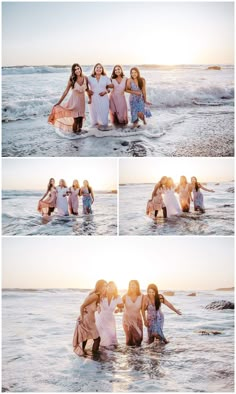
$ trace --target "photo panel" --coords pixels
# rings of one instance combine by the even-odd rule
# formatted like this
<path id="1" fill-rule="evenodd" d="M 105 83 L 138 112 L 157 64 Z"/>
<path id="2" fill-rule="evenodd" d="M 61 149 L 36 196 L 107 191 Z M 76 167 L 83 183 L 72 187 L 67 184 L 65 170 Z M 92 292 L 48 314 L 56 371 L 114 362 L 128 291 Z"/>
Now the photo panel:
<path id="1" fill-rule="evenodd" d="M 185 235 L 206 236 L 219 235 L 223 236 L 234 235 L 234 158 L 138 158 L 134 159 L 122 158 L 119 161 L 119 235 L 143 235 L 147 236 L 160 235 Z"/>
<path id="2" fill-rule="evenodd" d="M 2 234 L 12 236 L 16 235 L 21 236 L 33 235 L 38 236 L 70 236 L 79 235 L 83 236 L 94 235 L 117 235 L 117 191 L 118 187 L 117 172 L 118 166 L 117 159 L 113 158 L 19 158 L 15 159 L 3 159 L 2 212 Z"/>
<path id="3" fill-rule="evenodd" d="M 3 341 L 2 368 L 3 391 L 82 392 L 229 392 L 234 392 L 234 261 L 234 237 L 141 237 L 87 237 L 76 239 L 72 237 L 55 238 L 3 237 L 3 305 L 2 330 Z M 152 304 L 154 285 L 157 289 L 159 304 Z M 99 333 L 101 339 L 99 349 L 92 350 Z M 78 349 L 83 347 L 80 341 L 84 341 L 85 346 L 82 355 Z M 133 341 L 139 341 L 139 345 L 132 346 Z M 144 304 L 144 315 L 140 312 Z M 114 283 L 119 290 L 114 291 Z"/>
<path id="4" fill-rule="evenodd" d="M 145 156 L 205 156 L 234 156 L 234 2 L 161 2 L 155 1 L 123 2 L 28 2 L 2 2 L 3 41 L 2 100 L 3 131 L 2 136 L 2 153 L 3 157 L 94 156 L 138 157 Z M 114 40 L 114 15 L 119 24 L 119 38 Z M 141 32 L 139 23 L 130 23 L 135 15 L 136 20 L 142 22 Z M 41 20 L 46 24 L 42 29 Z"/>

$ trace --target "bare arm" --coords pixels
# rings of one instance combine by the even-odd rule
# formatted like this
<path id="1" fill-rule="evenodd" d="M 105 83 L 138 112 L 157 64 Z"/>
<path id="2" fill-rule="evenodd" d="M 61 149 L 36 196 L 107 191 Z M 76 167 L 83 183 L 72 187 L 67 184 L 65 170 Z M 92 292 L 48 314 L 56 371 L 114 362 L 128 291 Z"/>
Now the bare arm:
<path id="1" fill-rule="evenodd" d="M 144 296 L 142 302 L 142 308 L 141 310 L 144 323 L 145 326 L 147 326 L 148 322 L 147 324 L 146 314 L 145 312 L 147 308 L 146 307 L 146 296 Z"/>
<path id="2" fill-rule="evenodd" d="M 40 200 L 41 201 L 48 195 L 49 191 L 46 191 L 46 193 L 44 195 Z"/>
<path id="3" fill-rule="evenodd" d="M 85 311 L 86 306 L 90 305 L 92 302 L 93 304 L 93 302 L 98 300 L 98 296 L 94 293 L 90 295 L 85 299 L 85 300 L 83 304 L 81 305 L 80 310 L 81 317 L 83 318 Z"/>
<path id="4" fill-rule="evenodd" d="M 94 195 L 92 187 L 91 189 L 91 194 L 92 200 L 94 203 Z"/>
<path id="5" fill-rule="evenodd" d="M 142 92 L 138 91 L 132 90 L 131 89 L 130 79 L 129 78 L 126 82 L 125 92 L 132 94 L 134 94 L 140 96 L 141 96 Z"/>
<path id="6" fill-rule="evenodd" d="M 177 314 L 180 315 L 182 314 L 182 312 L 174 307 L 167 299 L 162 296 L 163 297 L 163 301 L 162 302 L 173 311 Z"/>
<path id="7" fill-rule="evenodd" d="M 54 105 L 60 105 L 61 103 L 67 95 L 69 91 L 72 86 L 71 81 L 69 80 L 66 88 L 61 97 L 57 103 Z"/>
<path id="8" fill-rule="evenodd" d="M 210 192 L 216 192 L 212 189 L 208 189 L 206 188 L 200 184 L 199 183 L 199 187 L 205 191 Z"/>

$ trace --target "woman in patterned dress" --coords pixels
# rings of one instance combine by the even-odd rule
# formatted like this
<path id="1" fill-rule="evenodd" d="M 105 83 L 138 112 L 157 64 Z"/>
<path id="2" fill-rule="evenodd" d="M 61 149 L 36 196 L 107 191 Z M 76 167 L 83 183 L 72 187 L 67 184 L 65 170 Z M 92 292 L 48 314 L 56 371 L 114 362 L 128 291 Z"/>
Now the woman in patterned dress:
<path id="1" fill-rule="evenodd" d="M 156 184 L 152 193 L 152 205 L 155 212 L 155 217 L 157 217 L 158 211 L 161 210 L 163 211 L 163 217 L 166 218 L 167 218 L 167 210 L 165 204 L 164 205 L 163 195 L 165 191 L 165 186 L 167 182 L 167 177 L 165 176 L 163 176 L 160 181 Z"/>
<path id="2" fill-rule="evenodd" d="M 139 282 L 136 280 L 130 280 L 129 285 L 128 292 L 122 298 L 124 306 L 123 321 L 123 327 L 125 332 L 126 338 L 126 346 L 140 346 L 143 339 L 143 324 L 141 314 L 141 310 L 142 306 L 143 296 L 140 290 Z"/>
<path id="3" fill-rule="evenodd" d="M 155 338 L 159 339 L 165 343 L 168 343 L 163 333 L 164 316 L 161 310 L 161 304 L 163 303 L 180 316 L 182 314 L 180 310 L 176 309 L 170 302 L 165 299 L 163 295 L 159 294 L 157 286 L 154 284 L 149 284 L 147 290 L 147 295 L 144 296 L 143 300 L 142 309 L 142 313 L 144 324 L 148 330 L 148 343 L 150 344 L 154 342 Z"/>
<path id="4" fill-rule="evenodd" d="M 81 132 L 83 124 L 83 120 L 85 117 L 85 91 L 88 90 L 88 81 L 87 77 L 83 75 L 81 66 L 77 63 L 72 65 L 71 71 L 71 75 L 66 88 L 58 102 L 54 106 L 48 120 L 49 123 L 65 131 L 77 133 Z M 72 93 L 67 103 L 60 105 L 70 91 L 72 88 Z"/>
<path id="5" fill-rule="evenodd" d="M 145 105 L 151 105 L 151 103 L 147 102 L 146 97 L 146 83 L 145 79 L 140 76 L 140 72 L 138 68 L 134 67 L 130 70 L 130 77 L 127 81 L 126 86 L 126 92 L 130 93 L 130 104 L 131 116 L 131 120 L 133 124 L 133 128 L 138 127 L 138 122 L 140 118 L 146 125 L 145 114 Z M 150 111 L 146 113 L 146 117 L 151 116 Z"/>
<path id="6" fill-rule="evenodd" d="M 208 192 L 214 192 L 214 190 L 212 189 L 208 189 L 203 186 L 198 182 L 196 177 L 191 177 L 191 183 L 193 196 L 194 210 L 195 211 L 199 211 L 203 213 L 205 212 L 203 196 L 200 189 L 204 190 Z"/>
<path id="7" fill-rule="evenodd" d="M 80 196 L 82 196 L 83 210 L 83 214 L 87 215 L 92 213 L 92 205 L 94 201 L 94 195 L 92 187 L 90 186 L 88 181 L 84 179 L 83 183 L 83 187 L 81 187 L 80 192 Z"/>

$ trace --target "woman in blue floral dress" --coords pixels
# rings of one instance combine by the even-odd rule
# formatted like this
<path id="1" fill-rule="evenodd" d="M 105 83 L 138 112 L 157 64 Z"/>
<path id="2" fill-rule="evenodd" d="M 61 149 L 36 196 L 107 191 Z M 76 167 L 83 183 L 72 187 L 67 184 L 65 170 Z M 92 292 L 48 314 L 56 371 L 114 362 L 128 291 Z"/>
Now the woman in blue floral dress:
<path id="1" fill-rule="evenodd" d="M 147 295 L 144 296 L 142 308 L 142 313 L 144 324 L 148 330 L 148 343 L 150 344 L 154 342 L 155 338 L 159 339 L 166 344 L 168 342 L 164 335 L 163 331 L 164 319 L 164 315 L 161 310 L 161 305 L 162 303 L 169 307 L 172 310 L 179 315 L 181 315 L 181 311 L 176 309 L 170 302 L 165 299 L 163 295 L 159 294 L 157 286 L 154 284 L 149 284 L 147 290 Z"/>
<path id="2" fill-rule="evenodd" d="M 205 211 L 203 195 L 200 189 L 210 192 L 214 192 L 214 190 L 212 189 L 208 189 L 206 188 L 198 182 L 196 177 L 192 176 L 194 177 L 191 177 L 191 183 L 193 196 L 194 210 L 195 211 L 199 211 L 202 213 L 206 212 Z"/>
<path id="3" fill-rule="evenodd" d="M 150 117 L 151 113 L 149 109 L 144 107 L 152 104 L 146 101 L 146 83 L 145 79 L 140 76 L 140 72 L 138 68 L 134 67 L 130 71 L 131 78 L 128 79 L 126 85 L 126 92 L 130 93 L 130 100 L 131 120 L 133 124 L 133 128 L 138 127 L 138 122 L 140 118 L 146 125 L 146 121 L 145 117 Z"/>

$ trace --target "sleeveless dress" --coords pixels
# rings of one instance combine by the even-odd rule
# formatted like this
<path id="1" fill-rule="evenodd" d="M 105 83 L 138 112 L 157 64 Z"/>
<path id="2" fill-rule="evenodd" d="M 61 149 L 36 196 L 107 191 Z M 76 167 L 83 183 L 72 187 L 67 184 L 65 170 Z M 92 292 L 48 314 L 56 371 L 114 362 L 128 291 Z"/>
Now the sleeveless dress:
<path id="1" fill-rule="evenodd" d="M 203 199 L 203 195 L 200 190 L 200 187 L 197 192 L 195 188 L 194 187 L 192 191 L 193 193 L 193 197 L 194 209 L 195 211 L 199 210 L 203 212 L 205 211 L 204 203 Z"/>
<path id="2" fill-rule="evenodd" d="M 124 92 L 125 90 L 127 77 L 123 77 L 121 82 L 119 83 L 118 84 L 117 79 L 112 79 L 112 83 L 114 87 L 110 95 L 109 101 L 110 107 L 110 117 L 113 124 L 118 125 L 126 125 L 128 122 L 128 113 L 127 104 Z"/>
<path id="3" fill-rule="evenodd" d="M 108 347 L 108 346 L 117 345 L 116 326 L 115 317 L 113 313 L 116 308 L 118 304 L 123 304 L 122 300 L 119 296 L 116 298 L 113 297 L 109 306 L 108 300 L 107 298 L 103 298 L 100 303 L 101 312 L 96 312 L 95 316 L 96 318 L 96 325 L 100 335 L 101 339 L 100 345 Z"/>
<path id="4" fill-rule="evenodd" d="M 99 337 L 99 333 L 96 326 L 95 319 L 95 313 L 97 309 L 97 304 L 95 300 L 94 302 L 87 306 L 86 307 L 86 312 L 84 315 L 83 322 L 79 316 L 79 318 L 76 323 L 76 325 L 73 338 L 73 344 L 74 352 L 78 355 L 83 355 L 84 353 L 82 347 L 82 342 L 83 342 L 90 339 L 95 339 Z"/>
<path id="5" fill-rule="evenodd" d="M 160 307 L 157 311 L 155 305 L 152 304 L 148 298 L 147 300 L 147 320 L 149 324 L 148 329 L 148 337 L 150 340 L 153 336 L 157 335 L 159 336 L 161 340 L 166 341 L 166 339 L 163 333 L 164 318 L 164 314 L 162 312 Z"/>
<path id="6" fill-rule="evenodd" d="M 74 122 L 74 118 L 81 117 L 85 118 L 85 93 L 87 86 L 85 76 L 82 85 L 77 82 L 76 81 L 70 97 L 68 101 L 64 104 L 53 107 L 51 114 L 49 115 L 48 122 L 56 127 L 61 129 L 67 132 L 74 132 L 72 127 Z"/>
<path id="7" fill-rule="evenodd" d="M 140 346 L 143 339 L 143 324 L 141 316 L 142 299 L 143 297 L 142 295 L 138 296 L 135 302 L 133 302 L 129 295 L 125 295 L 125 307 L 123 315 L 123 327 L 125 332 L 126 338 L 126 345 L 131 346 Z"/>
<path id="8" fill-rule="evenodd" d="M 167 217 L 170 217 L 176 215 L 180 215 L 182 211 L 181 210 L 179 203 L 176 197 L 173 189 L 166 189 L 164 193 L 163 199 L 167 210 Z"/>
<path id="9" fill-rule="evenodd" d="M 38 206 L 38 208 L 37 208 L 39 212 L 43 212 L 43 210 L 50 207 L 51 208 L 55 208 L 56 206 L 56 188 L 53 188 L 49 193 L 47 198 L 45 200 L 41 201 L 39 201 Z"/>
<path id="10" fill-rule="evenodd" d="M 190 207 L 190 203 L 189 190 L 188 184 L 185 186 L 179 185 L 179 200 L 183 211 L 188 211 Z"/>
<path id="11" fill-rule="evenodd" d="M 156 190 L 156 193 L 152 200 L 154 210 L 159 210 L 163 208 L 164 206 L 165 208 L 165 206 L 163 198 L 164 189 L 162 188 L 160 188 Z"/>
<path id="12" fill-rule="evenodd" d="M 59 216 L 65 216 L 69 215 L 68 208 L 68 203 L 67 198 L 66 196 L 62 196 L 69 190 L 67 187 L 65 189 L 64 187 L 62 188 L 58 186 L 56 189 L 57 191 L 57 199 L 56 204 L 57 212 Z"/>
<path id="13" fill-rule="evenodd" d="M 109 99 L 108 94 L 103 95 L 105 96 L 100 96 L 99 93 L 106 91 L 106 86 L 110 84 L 111 84 L 111 80 L 106 76 L 105 75 L 101 75 L 100 79 L 98 81 L 95 77 L 89 76 L 88 79 L 88 83 L 91 90 L 93 91 L 92 100 L 91 104 L 89 106 L 92 126 L 100 125 L 103 126 L 107 126 L 108 124 L 109 106 Z"/>
<path id="14" fill-rule="evenodd" d="M 83 207 L 83 214 L 93 213 L 92 212 L 92 201 L 91 194 L 87 188 L 81 188 L 82 199 Z"/>
<path id="15" fill-rule="evenodd" d="M 80 189 L 75 189 L 72 187 L 69 189 L 71 193 L 69 195 L 68 202 L 69 210 L 71 214 L 78 214 L 79 200 L 78 196 L 79 196 Z"/>
<path id="16" fill-rule="evenodd" d="M 134 94 L 130 94 L 130 98 L 129 99 L 130 103 L 131 119 L 132 123 L 136 122 L 138 119 L 138 112 L 145 113 L 145 106 L 144 101 L 143 94 L 140 96 L 138 96 Z M 131 82 L 131 90 L 142 92 L 140 88 L 132 81 Z"/>

